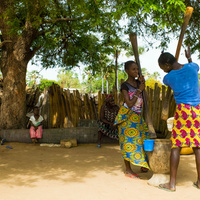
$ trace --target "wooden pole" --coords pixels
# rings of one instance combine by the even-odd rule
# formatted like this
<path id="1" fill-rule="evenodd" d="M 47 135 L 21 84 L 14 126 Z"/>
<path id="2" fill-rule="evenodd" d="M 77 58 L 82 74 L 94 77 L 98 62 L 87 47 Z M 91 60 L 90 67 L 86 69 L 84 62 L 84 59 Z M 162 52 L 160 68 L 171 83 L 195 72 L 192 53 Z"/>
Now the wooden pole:
<path id="1" fill-rule="evenodd" d="M 181 47 L 182 45 L 182 43 L 185 32 L 186 29 L 192 14 L 193 10 L 193 8 L 191 7 L 187 7 L 185 13 L 182 26 L 181 28 L 181 32 L 179 38 L 179 40 L 177 46 L 175 57 L 177 60 L 178 61 L 179 56 Z M 167 96 L 166 95 L 165 101 L 163 103 L 163 107 L 161 117 L 163 120 L 167 120 L 169 116 L 169 99 L 170 101 L 169 96 L 171 95 Z M 171 89 L 170 87 L 168 92 L 171 93 Z"/>
<path id="2" fill-rule="evenodd" d="M 115 62 L 115 89 L 117 92 L 118 88 L 118 51 L 116 48 Z"/>
<path id="3" fill-rule="evenodd" d="M 146 121 L 149 129 L 150 135 L 151 133 L 151 138 L 157 138 L 156 133 L 153 126 L 151 118 L 149 114 L 149 106 L 147 101 L 147 97 L 145 91 L 142 92 L 143 96 L 144 105 L 145 113 L 144 111 Z M 139 75 L 142 75 L 140 63 L 139 58 L 138 48 L 137 41 L 137 37 L 136 33 L 133 33 L 129 34 L 129 35 L 132 46 L 133 51 L 135 56 L 135 59 L 139 69 Z"/>
<path id="4" fill-rule="evenodd" d="M 185 12 L 182 26 L 181 31 L 179 38 L 178 44 L 177 47 L 175 57 L 177 60 L 178 61 L 179 56 L 181 47 L 182 45 L 182 43 L 186 29 L 188 24 L 193 12 L 193 7 L 187 7 Z"/>

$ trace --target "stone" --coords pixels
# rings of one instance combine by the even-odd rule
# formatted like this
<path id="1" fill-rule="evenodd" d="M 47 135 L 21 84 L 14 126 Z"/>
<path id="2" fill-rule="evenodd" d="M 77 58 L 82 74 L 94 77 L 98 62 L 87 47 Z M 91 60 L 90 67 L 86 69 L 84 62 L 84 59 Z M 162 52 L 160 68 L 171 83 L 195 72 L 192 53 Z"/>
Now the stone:
<path id="1" fill-rule="evenodd" d="M 147 183 L 152 186 L 155 186 L 156 187 L 160 185 L 161 184 L 168 183 L 170 180 L 170 175 L 168 174 L 154 174 L 151 179 L 149 179 Z"/>
<path id="2" fill-rule="evenodd" d="M 71 148 L 72 146 L 72 144 L 69 140 L 67 143 L 66 141 L 64 145 L 65 147 L 66 148 Z"/>
<path id="3" fill-rule="evenodd" d="M 60 143 L 61 147 L 65 147 L 65 145 L 68 141 L 69 142 L 72 144 L 72 147 L 76 147 L 77 145 L 77 140 L 75 139 L 62 139 L 64 140 L 60 140 Z"/>

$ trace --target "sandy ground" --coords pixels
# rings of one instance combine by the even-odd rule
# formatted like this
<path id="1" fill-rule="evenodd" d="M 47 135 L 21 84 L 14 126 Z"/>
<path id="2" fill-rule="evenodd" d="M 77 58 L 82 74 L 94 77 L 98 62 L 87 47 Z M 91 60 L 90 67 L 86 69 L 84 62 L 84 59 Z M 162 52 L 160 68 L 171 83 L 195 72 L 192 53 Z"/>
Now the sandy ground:
<path id="1" fill-rule="evenodd" d="M 95 144 L 84 144 L 70 149 L 55 147 L 42 147 L 38 145 L 19 143 L 6 143 L 0 147 L 0 200 L 87 200 L 119 200 L 130 199 L 145 200 L 158 199 L 167 200 L 200 199 L 200 191 L 192 186 L 192 182 L 196 180 L 196 172 L 194 155 L 185 155 L 181 157 L 177 180 L 177 191 L 173 193 L 164 191 L 147 184 L 147 180 L 152 176 L 152 172 L 141 174 L 142 180 L 128 178 L 123 175 L 124 167 L 120 152 L 119 146 L 114 144 L 103 145 L 101 149 L 97 149 Z M 14 149 L 7 149 L 6 145 L 11 145 Z M 139 167 L 133 167 L 134 170 L 139 173 Z"/>

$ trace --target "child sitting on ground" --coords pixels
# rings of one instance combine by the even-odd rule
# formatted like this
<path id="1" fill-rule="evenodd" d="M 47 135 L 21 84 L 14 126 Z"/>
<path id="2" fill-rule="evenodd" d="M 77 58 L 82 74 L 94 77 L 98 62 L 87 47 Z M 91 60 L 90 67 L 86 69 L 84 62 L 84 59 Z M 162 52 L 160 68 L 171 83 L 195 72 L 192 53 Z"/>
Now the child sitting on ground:
<path id="1" fill-rule="evenodd" d="M 34 107 L 33 109 L 33 113 L 34 115 L 30 117 L 29 122 L 31 124 L 30 131 L 30 135 L 33 143 L 36 144 L 34 143 L 38 142 L 38 139 L 42 138 L 42 133 L 43 131 L 42 126 L 43 122 L 43 118 L 39 113 L 39 109 L 38 107 Z"/>

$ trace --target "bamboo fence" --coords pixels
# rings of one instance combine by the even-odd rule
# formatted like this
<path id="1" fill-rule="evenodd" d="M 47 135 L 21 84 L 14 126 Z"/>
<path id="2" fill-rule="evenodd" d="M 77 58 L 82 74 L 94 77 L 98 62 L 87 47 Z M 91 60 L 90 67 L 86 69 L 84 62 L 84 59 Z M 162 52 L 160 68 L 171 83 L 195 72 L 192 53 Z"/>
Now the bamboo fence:
<path id="1" fill-rule="evenodd" d="M 148 101 L 149 105 L 149 109 L 150 117 L 151 117 L 154 128 L 158 137 L 166 137 L 168 133 L 167 124 L 167 122 L 166 121 L 161 119 L 161 116 L 164 99 L 165 99 L 168 95 L 170 100 L 169 113 L 169 117 L 170 117 L 174 116 L 175 112 L 176 104 L 173 94 L 167 87 L 163 85 L 162 88 L 158 87 L 158 85 L 156 82 L 154 89 L 147 87 Z"/>
<path id="2" fill-rule="evenodd" d="M 163 85 L 162 84 L 162 88 L 159 87 L 157 83 L 156 82 L 154 89 L 147 87 L 146 90 L 148 99 L 147 97 L 147 99 L 149 106 L 149 110 L 150 116 L 152 120 L 153 125 L 157 135 L 160 138 L 165 138 L 168 134 L 167 123 L 166 121 L 161 119 L 162 108 L 164 99 L 168 96 L 169 96 L 170 103 L 169 110 L 169 117 L 173 117 L 175 113 L 176 103 L 173 94 L 169 88 Z M 114 89 L 113 92 L 115 99 L 115 103 L 121 106 L 123 103 L 124 102 L 123 97 L 121 93 L 117 93 Z M 99 113 L 102 103 L 103 105 L 102 96 L 104 95 L 99 92 L 98 94 L 98 98 L 102 100 L 98 102 L 98 113 Z M 142 112 L 143 118 L 144 116 L 144 109 Z"/>
<path id="3" fill-rule="evenodd" d="M 80 94 L 78 90 L 74 90 L 72 94 L 69 90 L 63 90 L 59 85 L 55 84 L 54 84 L 50 87 L 45 89 L 44 93 L 44 97 L 41 108 L 41 115 L 44 116 L 45 121 L 44 124 L 45 128 L 60 128 L 73 127 L 77 127 L 80 119 L 97 120 L 98 118 L 98 111 L 96 102 L 94 97 L 89 96 L 88 94 L 83 94 L 85 95 Z"/>
<path id="4" fill-rule="evenodd" d="M 44 94 L 43 100 L 41 104 L 41 114 L 44 118 L 44 128 L 56 128 L 77 127 L 80 119 L 95 120 L 99 119 L 100 110 L 105 100 L 105 94 L 102 94 L 99 90 L 97 97 L 92 97 L 88 94 L 80 94 L 78 90 L 71 92 L 68 90 L 63 90 L 58 84 L 54 84 L 50 87 L 45 89 L 43 94 Z M 152 121 L 153 125 L 158 137 L 166 137 L 167 133 L 168 133 L 166 121 L 161 119 L 162 105 L 165 98 L 169 95 L 170 99 L 169 117 L 174 116 L 176 104 L 172 93 L 163 85 L 162 88 L 158 87 L 158 84 L 156 84 L 154 89 L 147 87 L 146 91 L 148 95 L 149 111 Z M 38 100 L 40 93 L 37 88 L 33 93 L 29 94 L 27 100 L 27 111 L 30 111 L 31 107 L 35 105 Z M 118 92 L 113 90 L 113 94 L 115 98 L 115 103 L 119 105 L 119 106 L 123 104 L 123 99 L 122 94 Z"/>

